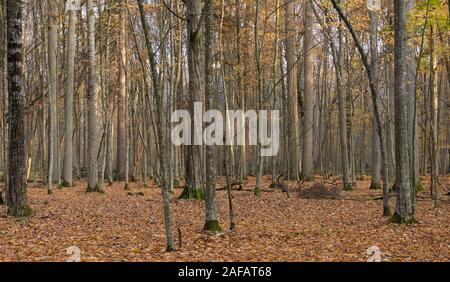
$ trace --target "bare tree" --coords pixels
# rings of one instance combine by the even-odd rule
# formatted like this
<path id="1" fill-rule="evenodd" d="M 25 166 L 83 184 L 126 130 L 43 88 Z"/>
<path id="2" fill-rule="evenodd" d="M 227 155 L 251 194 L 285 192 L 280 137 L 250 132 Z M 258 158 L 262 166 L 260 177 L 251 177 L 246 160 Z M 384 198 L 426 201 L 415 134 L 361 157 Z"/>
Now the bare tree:
<path id="1" fill-rule="evenodd" d="M 167 240 L 167 251 L 175 251 L 174 243 L 172 222 L 170 204 L 170 199 L 167 166 L 165 157 L 166 155 L 166 141 L 163 127 L 165 119 L 164 115 L 160 114 L 157 117 L 158 153 L 159 166 L 161 171 L 160 175 L 160 179 L 163 195 L 164 218 Z M 144 32 L 145 41 L 150 62 L 151 76 L 153 84 L 153 90 L 155 95 L 156 105 L 156 109 L 163 110 L 163 99 L 161 91 L 156 59 L 150 39 L 150 30 L 145 16 L 144 1 L 142 0 L 137 0 L 142 25 Z"/>

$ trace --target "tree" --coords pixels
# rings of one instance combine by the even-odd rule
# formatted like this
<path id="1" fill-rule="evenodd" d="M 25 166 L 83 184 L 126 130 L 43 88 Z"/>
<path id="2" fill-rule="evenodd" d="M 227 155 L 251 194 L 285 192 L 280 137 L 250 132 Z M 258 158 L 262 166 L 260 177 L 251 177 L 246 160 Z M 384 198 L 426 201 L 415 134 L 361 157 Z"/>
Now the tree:
<path id="1" fill-rule="evenodd" d="M 73 187 L 73 113 L 74 78 L 75 51 L 76 27 L 77 17 L 75 9 L 68 9 L 69 19 L 68 43 L 67 52 L 67 77 L 66 82 L 65 109 L 65 132 L 64 155 L 64 159 L 62 183 L 62 187 Z"/>
<path id="2" fill-rule="evenodd" d="M 380 139 L 378 134 L 376 121 L 373 117 L 372 144 L 372 180 L 370 188 L 373 189 L 381 189 L 381 160 L 380 143 Z M 378 17 L 375 11 L 369 11 L 371 33 L 370 34 L 370 55 L 372 72 L 374 77 L 375 86 L 378 90 L 378 82 L 379 78 L 378 71 Z"/>
<path id="3" fill-rule="evenodd" d="M 302 129 L 303 131 L 303 143 L 302 172 L 302 179 L 311 179 L 314 166 L 313 157 L 313 129 L 314 123 L 313 119 L 314 113 L 314 60 L 314 55 L 313 18 L 313 13 L 311 4 L 308 0 L 305 4 L 304 17 L 304 27 L 305 31 L 304 40 L 304 55 L 305 53 L 304 62 L 304 107 L 303 109 L 304 113 Z"/>
<path id="4" fill-rule="evenodd" d="M 298 180 L 299 178 L 300 163 L 299 158 L 300 154 L 299 152 L 300 146 L 298 107 L 297 74 L 295 64 L 294 53 L 295 49 L 294 44 L 296 35 L 293 28 L 294 24 L 295 8 L 295 1 L 287 0 L 285 2 L 285 30 L 286 34 L 285 45 L 286 51 L 287 85 L 288 109 L 289 115 L 287 120 L 288 124 L 288 146 L 289 150 L 288 155 L 288 179 Z"/>
<path id="5" fill-rule="evenodd" d="M 55 1 L 47 0 L 48 18 L 48 72 L 49 94 L 48 104 L 49 108 L 48 114 L 49 114 L 48 140 L 49 148 L 48 153 L 49 157 L 48 160 L 49 164 L 48 173 L 48 193 L 52 194 L 52 182 L 56 182 L 59 186 L 59 180 L 58 135 L 58 113 L 57 111 L 58 95 L 57 54 L 58 50 L 57 39 L 58 36 L 57 31 L 57 25 L 58 11 Z"/>
<path id="6" fill-rule="evenodd" d="M 25 217 L 31 215 L 31 208 L 29 207 L 27 194 L 26 163 L 25 106 L 25 93 L 23 90 L 23 59 L 22 48 L 23 44 L 22 9 L 22 1 L 18 0 L 6 0 L 7 10 L 6 16 L 7 20 L 7 60 L 8 64 L 7 68 L 8 80 L 9 108 L 9 128 L 14 130 L 9 130 L 9 162 L 7 196 L 7 214 L 11 216 L 20 217 Z"/>
<path id="7" fill-rule="evenodd" d="M 88 183 L 87 192 L 101 192 L 98 183 L 98 171 L 97 152 L 98 147 L 97 140 L 98 136 L 97 129 L 98 118 L 97 113 L 97 86 L 95 54 L 95 18 L 93 0 L 87 0 L 86 12 L 87 18 L 88 60 L 88 89 L 87 93 L 88 115 Z"/>
<path id="8" fill-rule="evenodd" d="M 201 102 L 204 100 L 203 95 L 204 89 L 201 85 L 203 76 L 201 68 L 203 64 L 203 60 L 201 57 L 202 21 L 201 0 L 186 0 L 186 23 L 188 43 L 187 42 L 188 64 L 188 74 L 189 78 L 187 103 L 192 117 L 195 111 L 194 106 L 195 102 Z M 203 147 L 197 144 L 196 146 L 185 146 L 185 156 L 186 186 L 180 198 L 187 199 L 204 199 L 203 174 L 202 164 Z M 193 140 L 195 140 L 195 134 L 199 134 L 193 126 Z"/>
<path id="9" fill-rule="evenodd" d="M 126 0 L 119 0 L 119 55 L 118 59 L 119 81 L 118 101 L 117 110 L 118 114 L 117 119 L 117 175 L 117 180 L 121 181 L 125 180 L 126 175 L 126 163 L 127 159 L 126 156 L 127 148 L 126 144 L 127 134 L 126 123 L 127 103 L 126 96 L 127 92 L 126 87 L 126 68 L 127 64 L 126 49 Z"/>
<path id="10" fill-rule="evenodd" d="M 372 68 L 369 62 L 368 56 L 360 42 L 351 23 L 338 4 L 336 0 L 331 0 L 334 8 L 338 13 L 339 17 L 343 20 L 355 43 L 365 69 L 368 78 L 374 112 L 378 134 L 380 141 L 380 148 L 382 163 L 383 187 L 383 215 L 387 216 L 391 215 L 389 203 L 390 197 L 390 187 L 388 173 L 387 155 L 386 150 L 386 140 L 384 137 L 384 130 L 381 115 L 379 101 L 379 90 L 376 86 L 375 76 L 372 70 Z"/>
<path id="11" fill-rule="evenodd" d="M 174 244 L 170 202 L 169 185 L 167 175 L 168 177 L 166 159 L 166 141 L 163 127 L 165 119 L 163 115 L 159 114 L 157 117 L 157 139 L 158 159 L 161 173 L 160 174 L 160 181 L 162 188 L 163 200 L 164 218 L 167 241 L 167 251 L 170 252 L 175 250 Z M 156 55 L 153 50 L 153 47 L 150 40 L 150 32 L 148 24 L 145 17 L 145 12 L 143 0 L 137 0 L 141 22 L 144 32 L 145 41 L 149 58 L 150 64 L 151 75 L 156 104 L 156 109 L 163 110 L 163 97 L 162 97 L 157 66 Z"/>
<path id="12" fill-rule="evenodd" d="M 407 108 L 408 94 L 406 86 L 406 66 L 405 62 L 406 54 L 406 47 L 408 43 L 406 30 L 407 26 L 407 1 L 394 0 L 394 11 L 395 15 L 394 23 L 395 45 L 394 55 L 395 57 L 395 67 L 394 72 L 395 80 L 394 84 L 395 90 L 395 134 L 396 180 L 397 200 L 395 213 L 391 219 L 391 222 L 400 223 L 412 223 L 417 222 L 414 215 L 415 211 L 415 205 L 413 193 L 415 193 L 411 186 L 410 177 L 410 160 L 408 154 L 408 147 L 404 144 L 408 144 L 407 123 Z"/>
<path id="13" fill-rule="evenodd" d="M 205 17 L 205 83 L 206 105 L 206 110 L 209 111 L 214 109 L 215 101 L 215 97 L 213 73 L 214 68 L 213 53 L 213 42 L 214 38 L 212 22 L 213 12 L 213 0 L 206 0 L 204 9 Z M 206 146 L 206 193 L 205 197 L 206 203 L 206 211 L 205 230 L 215 232 L 221 231 L 221 229 L 217 219 L 216 194 L 216 177 L 215 158 L 216 150 L 215 145 Z"/>

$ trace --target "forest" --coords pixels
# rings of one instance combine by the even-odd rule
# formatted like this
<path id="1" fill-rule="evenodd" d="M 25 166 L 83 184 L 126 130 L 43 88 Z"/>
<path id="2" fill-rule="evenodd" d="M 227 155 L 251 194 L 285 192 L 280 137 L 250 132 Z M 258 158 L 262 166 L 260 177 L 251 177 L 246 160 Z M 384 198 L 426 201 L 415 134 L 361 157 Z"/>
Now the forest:
<path id="1" fill-rule="evenodd" d="M 405 262 L 449 262 L 450 253 L 450 5 L 444 0 L 0 0 L 0 262 Z"/>

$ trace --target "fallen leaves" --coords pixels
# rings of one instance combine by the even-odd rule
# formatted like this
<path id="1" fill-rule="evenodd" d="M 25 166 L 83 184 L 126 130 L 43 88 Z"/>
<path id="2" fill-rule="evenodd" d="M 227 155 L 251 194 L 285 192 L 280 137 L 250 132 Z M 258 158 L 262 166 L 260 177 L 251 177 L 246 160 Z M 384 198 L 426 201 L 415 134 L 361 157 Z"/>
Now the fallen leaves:
<path id="1" fill-rule="evenodd" d="M 175 239 L 178 247 L 178 227 L 181 231 L 183 248 L 177 252 L 166 253 L 165 233 L 160 189 L 154 186 L 144 190 L 136 183 L 131 185 L 133 196 L 124 191 L 122 182 L 106 188 L 106 194 L 84 194 L 85 183 L 77 183 L 75 188 L 54 191 L 54 195 L 48 197 L 45 188 L 29 188 L 29 197 L 35 215 L 25 220 L 0 216 L 0 261 L 65 261 L 70 258 L 66 251 L 71 245 L 81 249 L 81 261 L 326 261 L 366 261 L 369 257 L 366 252 L 369 247 L 376 246 L 380 248 L 382 261 L 450 261 L 449 215 L 450 211 L 449 201 L 444 199 L 438 209 L 434 209 L 432 200 L 420 199 L 417 204 L 417 216 L 422 223 L 409 226 L 390 224 L 381 216 L 382 202 L 370 198 L 380 192 L 368 190 L 368 181 L 360 181 L 354 192 L 341 192 L 342 199 L 301 199 L 297 197 L 286 198 L 286 194 L 279 191 L 263 193 L 261 198 L 255 197 L 251 191 L 233 191 L 237 230 L 214 235 L 203 233 L 204 203 L 197 201 L 179 201 L 176 197 L 182 190 L 177 190 L 171 201 Z M 225 231 L 228 227 L 228 205 L 226 191 L 218 191 L 219 222 Z M 246 190 L 254 185 L 254 178 L 243 184 Z M 265 179 L 265 184 L 270 185 L 269 179 Z"/>

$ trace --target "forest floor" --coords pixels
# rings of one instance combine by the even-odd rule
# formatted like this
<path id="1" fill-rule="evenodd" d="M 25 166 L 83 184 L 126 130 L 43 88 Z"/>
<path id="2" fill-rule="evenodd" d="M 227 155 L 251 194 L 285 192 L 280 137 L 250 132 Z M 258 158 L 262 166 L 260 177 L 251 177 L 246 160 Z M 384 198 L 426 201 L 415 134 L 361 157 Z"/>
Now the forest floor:
<path id="1" fill-rule="evenodd" d="M 289 200 L 282 191 L 265 190 L 259 199 L 250 190 L 255 181 L 253 177 L 244 184 L 244 191 L 233 191 L 237 230 L 213 235 L 202 232 L 204 221 L 204 203 L 200 201 L 181 201 L 176 198 L 183 190 L 177 189 L 171 203 L 175 237 L 178 248 L 180 232 L 183 244 L 179 252 L 165 253 L 166 241 L 163 220 L 161 192 L 155 185 L 144 190 L 137 182 L 131 185 L 132 192 L 144 194 L 131 196 L 125 191 L 122 182 L 106 188 L 106 194 L 85 194 L 85 183 L 79 182 L 71 189 L 55 190 L 54 195 L 48 196 L 44 187 L 29 188 L 29 199 L 34 215 L 26 219 L 16 219 L 4 216 L 3 207 L 0 216 L 0 261 L 66 261 L 70 256 L 67 252 L 68 247 L 75 246 L 81 250 L 81 261 L 367 261 L 370 256 L 366 251 L 373 246 L 379 247 L 381 259 L 385 261 L 450 261 L 450 197 L 443 190 L 439 207 L 435 208 L 428 192 L 419 193 L 416 215 L 421 224 L 407 225 L 390 224 L 382 215 L 382 201 L 377 198 L 383 192 L 368 189 L 370 181 L 358 181 L 356 191 L 341 193 L 340 199 L 300 199 L 298 192 L 292 192 Z M 224 230 L 229 230 L 227 191 L 217 191 L 219 220 Z M 450 184 L 450 177 L 440 180 Z M 266 188 L 270 183 L 270 179 L 265 177 Z M 217 187 L 224 187 L 222 178 Z"/>

